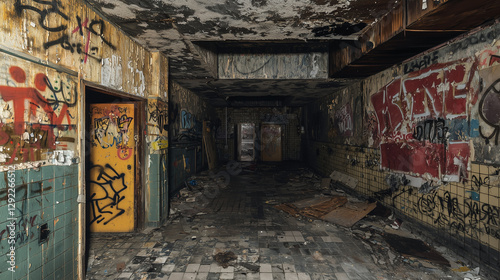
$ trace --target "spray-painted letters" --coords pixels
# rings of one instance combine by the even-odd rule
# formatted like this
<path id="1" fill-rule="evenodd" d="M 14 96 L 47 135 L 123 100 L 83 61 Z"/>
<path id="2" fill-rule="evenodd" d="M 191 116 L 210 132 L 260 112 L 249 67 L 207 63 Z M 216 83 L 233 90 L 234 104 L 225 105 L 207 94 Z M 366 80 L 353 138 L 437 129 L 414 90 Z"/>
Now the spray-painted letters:
<path id="1" fill-rule="evenodd" d="M 470 86 L 477 68 L 475 64 L 464 61 L 458 61 L 444 64 L 434 64 L 430 67 L 393 80 L 379 91 L 371 96 L 371 100 L 378 122 L 378 129 L 372 139 L 378 140 L 375 145 L 380 144 L 382 166 L 394 170 L 417 173 L 421 175 L 428 173 L 433 177 L 451 181 L 458 181 L 466 175 L 466 168 L 469 158 L 469 146 L 463 143 L 470 131 L 456 131 L 460 128 L 469 128 L 461 124 L 466 121 L 469 114 L 466 104 L 468 100 L 474 102 L 477 98 L 477 92 Z M 454 124 L 453 139 L 448 139 L 448 122 Z"/>
<path id="2" fill-rule="evenodd" d="M 16 0 L 14 7 L 17 15 L 21 16 L 22 13 L 31 11 L 38 14 L 38 22 L 42 28 L 51 33 L 57 33 L 57 38 L 46 41 L 43 45 L 44 49 L 48 49 L 54 46 L 58 46 L 72 53 L 76 53 L 84 56 L 83 62 L 86 63 L 89 57 L 93 58 L 99 61 L 98 52 L 99 48 L 96 46 L 91 46 L 91 37 L 98 38 L 107 46 L 113 50 L 117 49 L 104 37 L 105 25 L 103 19 L 93 19 L 91 20 L 87 18 L 83 19 L 78 16 L 74 19 L 76 22 L 76 26 L 73 30 L 68 30 L 68 25 L 62 23 L 67 23 L 71 20 L 69 16 L 64 13 L 65 8 L 60 1 L 33 1 L 39 5 L 23 5 L 21 0 Z M 79 43 L 79 39 L 72 36 L 85 36 L 85 44 Z M 54 25 L 51 25 L 50 22 L 58 22 Z"/>

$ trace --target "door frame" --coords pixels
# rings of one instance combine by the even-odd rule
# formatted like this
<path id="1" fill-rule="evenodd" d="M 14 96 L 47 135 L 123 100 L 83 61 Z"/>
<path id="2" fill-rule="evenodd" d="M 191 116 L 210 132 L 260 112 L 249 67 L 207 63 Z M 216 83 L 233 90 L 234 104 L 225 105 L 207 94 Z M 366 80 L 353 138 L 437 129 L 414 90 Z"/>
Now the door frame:
<path id="1" fill-rule="evenodd" d="M 143 227 L 145 222 L 144 199 L 146 171 L 145 160 L 145 128 L 146 114 L 147 98 L 130 94 L 81 79 L 80 84 L 81 93 L 80 98 L 80 121 L 79 125 L 80 143 L 80 177 L 78 190 L 79 214 L 79 242 L 78 251 L 79 279 L 85 279 L 86 265 L 86 243 L 88 229 L 87 224 L 87 185 L 86 181 L 87 175 L 87 158 L 90 152 L 86 145 L 87 139 L 90 135 L 86 130 L 89 128 L 87 120 L 87 109 L 90 104 L 87 104 L 88 91 L 90 90 L 120 99 L 120 102 L 127 102 L 135 104 L 135 115 L 136 121 L 134 122 L 135 134 L 138 138 L 136 145 L 135 170 L 135 178 L 134 183 L 135 187 L 134 212 L 135 210 L 134 224 L 135 232 Z"/>

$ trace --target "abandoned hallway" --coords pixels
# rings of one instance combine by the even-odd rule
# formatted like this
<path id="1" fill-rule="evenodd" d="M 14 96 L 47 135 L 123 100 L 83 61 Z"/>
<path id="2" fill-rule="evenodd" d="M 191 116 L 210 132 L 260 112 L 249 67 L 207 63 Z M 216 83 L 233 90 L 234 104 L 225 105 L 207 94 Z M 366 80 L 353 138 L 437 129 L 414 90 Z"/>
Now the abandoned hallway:
<path id="1" fill-rule="evenodd" d="M 497 279 L 500 274 L 500 0 L 144 0 L 0 0 L 0 280 L 167 279 L 300 279 Z"/>
<path id="2" fill-rule="evenodd" d="M 91 234 L 87 275 L 87 279 L 167 279 L 184 280 L 207 279 L 304 280 L 337 279 L 341 280 L 382 279 L 464 279 L 466 273 L 454 272 L 464 264 L 445 248 L 441 248 L 446 259 L 440 253 L 413 241 L 417 238 L 403 223 L 400 228 L 394 229 L 390 226 L 394 219 L 390 217 L 391 211 L 387 209 L 375 211 L 351 228 L 334 224 L 320 219 L 297 215 L 293 216 L 274 207 L 286 203 L 294 203 L 302 207 L 319 198 L 347 197 L 351 202 L 364 201 L 347 195 L 337 187 L 328 185 L 321 186 L 319 177 L 296 162 L 288 162 L 279 164 L 257 164 L 250 168 L 236 169 L 232 176 L 221 179 L 207 172 L 191 177 L 192 184 L 182 190 L 183 195 L 175 198 L 171 217 L 165 226 L 137 233 L 123 234 Z M 383 238 L 392 234 L 411 241 L 394 249 Z M 406 253 L 415 249 L 413 255 Z M 194 197 L 195 201 L 187 202 Z"/>

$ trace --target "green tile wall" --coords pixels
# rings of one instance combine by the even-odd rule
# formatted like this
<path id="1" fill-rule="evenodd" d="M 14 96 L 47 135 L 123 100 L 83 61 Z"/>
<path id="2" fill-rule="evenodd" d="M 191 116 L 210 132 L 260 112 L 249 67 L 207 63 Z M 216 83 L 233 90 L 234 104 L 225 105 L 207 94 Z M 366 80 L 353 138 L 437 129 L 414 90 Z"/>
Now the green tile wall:
<path id="1" fill-rule="evenodd" d="M 167 172 L 168 168 L 163 168 L 164 164 L 166 167 L 168 155 L 164 153 L 162 154 L 150 154 L 149 185 L 149 204 L 146 209 L 147 217 L 147 226 L 156 227 L 163 225 L 168 216 L 168 180 L 163 178 L 167 178 Z"/>
<path id="2" fill-rule="evenodd" d="M 78 191 L 78 165 L 71 166 L 44 166 L 38 169 L 15 170 L 16 200 L 16 215 L 17 219 L 15 251 L 16 255 L 16 269 L 14 273 L 8 271 L 7 254 L 9 250 L 8 234 L 6 230 L 8 214 L 7 207 L 7 172 L 0 172 L 0 279 L 76 279 L 76 274 L 78 234 L 78 205 L 77 201 Z M 47 224 L 50 231 L 47 242 L 39 243 L 39 229 L 42 224 Z"/>

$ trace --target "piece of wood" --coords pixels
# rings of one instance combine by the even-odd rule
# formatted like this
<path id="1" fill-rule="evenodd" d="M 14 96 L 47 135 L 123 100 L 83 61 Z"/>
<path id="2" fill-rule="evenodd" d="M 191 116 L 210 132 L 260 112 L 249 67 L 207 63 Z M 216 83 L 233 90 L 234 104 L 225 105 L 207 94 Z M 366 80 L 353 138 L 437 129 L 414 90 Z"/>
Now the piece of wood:
<path id="1" fill-rule="evenodd" d="M 365 202 L 359 203 L 350 203 L 350 202 L 341 207 L 336 209 L 321 217 L 323 220 L 339 225 L 350 228 L 357 222 L 360 220 L 373 210 L 376 206 L 376 202 L 372 203 Z"/>
<path id="2" fill-rule="evenodd" d="M 216 150 L 214 137 L 210 131 L 207 121 L 204 121 L 203 124 L 202 140 L 204 145 L 207 158 L 208 165 L 210 170 L 216 168 L 217 165 Z"/>
<path id="3" fill-rule="evenodd" d="M 284 203 L 286 204 L 282 204 L 273 206 L 275 208 L 279 210 L 281 210 L 293 216 L 299 216 L 299 212 L 296 207 L 290 204 Z"/>

